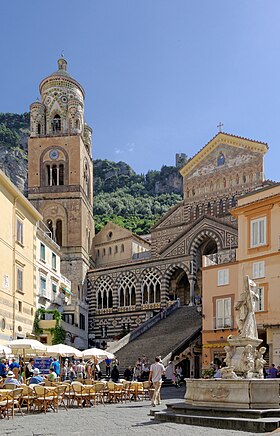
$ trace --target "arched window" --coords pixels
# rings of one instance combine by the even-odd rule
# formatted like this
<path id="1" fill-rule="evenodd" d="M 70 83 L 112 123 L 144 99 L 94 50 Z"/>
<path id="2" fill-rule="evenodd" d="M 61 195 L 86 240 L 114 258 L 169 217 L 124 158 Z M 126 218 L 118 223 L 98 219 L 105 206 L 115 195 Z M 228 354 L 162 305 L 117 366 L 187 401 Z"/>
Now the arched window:
<path id="1" fill-rule="evenodd" d="M 97 253 L 97 257 L 100 257 L 100 250 L 98 248 Z"/>
<path id="2" fill-rule="evenodd" d="M 109 255 L 113 254 L 112 253 L 112 249 L 113 248 L 109 247 Z"/>
<path id="3" fill-rule="evenodd" d="M 219 203 L 219 215 L 222 215 L 223 213 L 223 200 L 221 199 Z"/>
<path id="4" fill-rule="evenodd" d="M 160 302 L 160 280 L 158 272 L 155 270 L 149 270 L 144 277 L 143 280 L 141 290 L 142 288 L 142 302 L 143 304 L 147 303 L 151 303 Z"/>
<path id="5" fill-rule="evenodd" d="M 64 185 L 64 166 L 65 165 L 61 164 L 59 166 L 59 174 L 58 181 L 59 183 L 57 184 L 61 185 Z"/>
<path id="6" fill-rule="evenodd" d="M 97 309 L 102 309 L 102 294 L 100 290 L 98 293 L 97 291 L 97 298 L 96 296 L 97 304 Z"/>
<path id="7" fill-rule="evenodd" d="M 75 127 L 76 129 L 80 129 L 80 120 L 78 119 L 76 119 L 75 123 Z"/>
<path id="8" fill-rule="evenodd" d="M 235 197 L 233 196 L 231 200 L 231 207 L 235 207 L 236 203 Z"/>
<path id="9" fill-rule="evenodd" d="M 113 297 L 112 290 L 109 290 L 108 293 L 108 308 L 112 308 L 113 306 Z"/>
<path id="10" fill-rule="evenodd" d="M 56 241 L 59 246 L 62 246 L 62 220 L 57 220 L 56 223 L 56 228 L 55 237 Z"/>
<path id="11" fill-rule="evenodd" d="M 42 124 L 38 123 L 37 128 L 37 134 L 40 135 L 41 133 L 41 125 Z"/>
<path id="12" fill-rule="evenodd" d="M 115 254 L 118 253 L 118 246 L 116 244 L 115 249 Z"/>
<path id="13" fill-rule="evenodd" d="M 196 209 L 196 219 L 200 218 L 199 217 L 199 207 L 197 204 Z"/>
<path id="14" fill-rule="evenodd" d="M 61 117 L 57 114 L 56 114 L 53 119 L 53 123 L 52 124 L 53 128 L 53 132 L 57 132 L 61 131 Z"/>
<path id="15" fill-rule="evenodd" d="M 50 232 L 50 236 L 52 239 L 54 235 L 53 232 L 53 223 L 51 219 L 47 219 L 46 224 Z"/>
<path id="16" fill-rule="evenodd" d="M 84 165 L 83 183 L 83 185 L 86 196 L 89 196 L 90 192 L 89 185 L 89 171 L 87 162 L 85 162 Z"/>
<path id="17" fill-rule="evenodd" d="M 107 255 L 106 254 L 106 250 L 107 249 L 103 248 L 103 256 Z"/>
<path id="18" fill-rule="evenodd" d="M 122 306 L 130 306 L 135 305 L 136 301 L 136 287 L 135 278 L 133 274 L 129 273 L 128 274 L 122 275 L 119 281 L 118 289 L 119 301 L 119 305 Z"/>
<path id="19" fill-rule="evenodd" d="M 121 252 L 124 252 L 124 244 L 121 244 Z"/>
<path id="20" fill-rule="evenodd" d="M 211 215 L 211 204 L 212 203 L 208 202 L 207 209 L 207 214 L 210 215 Z"/>
<path id="21" fill-rule="evenodd" d="M 111 277 L 105 277 L 103 276 L 98 279 L 95 284 L 96 296 L 96 307 L 97 309 L 101 309 L 112 308 L 113 306 L 113 299 L 112 282 L 110 278 Z"/>

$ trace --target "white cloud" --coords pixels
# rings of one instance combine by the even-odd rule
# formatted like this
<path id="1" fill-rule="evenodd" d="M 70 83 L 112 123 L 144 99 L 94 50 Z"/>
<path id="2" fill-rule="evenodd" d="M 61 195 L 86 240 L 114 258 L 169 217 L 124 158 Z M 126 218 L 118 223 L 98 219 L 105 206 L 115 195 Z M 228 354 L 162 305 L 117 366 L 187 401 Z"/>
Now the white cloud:
<path id="1" fill-rule="evenodd" d="M 115 154 L 120 154 L 124 152 L 120 149 L 118 148 L 117 148 L 115 150 Z"/>
<path id="2" fill-rule="evenodd" d="M 128 143 L 127 146 L 127 151 L 129 152 L 133 152 L 135 148 L 135 143 Z"/>

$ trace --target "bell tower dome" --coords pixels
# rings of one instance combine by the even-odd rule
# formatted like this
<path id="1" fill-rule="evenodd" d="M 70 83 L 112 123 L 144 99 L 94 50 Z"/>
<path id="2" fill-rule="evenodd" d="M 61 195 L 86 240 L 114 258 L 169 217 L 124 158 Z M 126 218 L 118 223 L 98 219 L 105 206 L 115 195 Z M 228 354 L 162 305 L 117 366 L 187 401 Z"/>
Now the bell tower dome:
<path id="1" fill-rule="evenodd" d="M 39 86 L 41 100 L 30 104 L 30 137 L 28 143 L 28 196 L 33 205 L 39 210 L 51 232 L 54 240 L 61 246 L 62 255 L 61 262 L 61 271 L 72 283 L 72 301 L 76 304 L 75 308 L 77 319 L 74 324 L 79 324 L 79 308 L 86 307 L 86 274 L 88 269 L 93 266 L 91 252 L 91 242 L 94 235 L 93 206 L 93 180 L 92 141 L 92 130 L 84 121 L 84 109 L 85 93 L 83 87 L 67 72 L 67 60 L 62 56 L 58 61 L 58 69 L 42 80 Z"/>

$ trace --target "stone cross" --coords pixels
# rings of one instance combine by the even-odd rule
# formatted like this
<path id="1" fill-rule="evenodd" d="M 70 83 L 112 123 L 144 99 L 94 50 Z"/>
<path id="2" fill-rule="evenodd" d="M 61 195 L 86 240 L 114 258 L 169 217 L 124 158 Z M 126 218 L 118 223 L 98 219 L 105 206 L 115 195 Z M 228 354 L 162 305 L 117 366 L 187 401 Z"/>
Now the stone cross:
<path id="1" fill-rule="evenodd" d="M 222 127 L 225 125 L 220 122 L 217 126 L 217 127 L 219 130 L 220 133 L 222 131 Z"/>

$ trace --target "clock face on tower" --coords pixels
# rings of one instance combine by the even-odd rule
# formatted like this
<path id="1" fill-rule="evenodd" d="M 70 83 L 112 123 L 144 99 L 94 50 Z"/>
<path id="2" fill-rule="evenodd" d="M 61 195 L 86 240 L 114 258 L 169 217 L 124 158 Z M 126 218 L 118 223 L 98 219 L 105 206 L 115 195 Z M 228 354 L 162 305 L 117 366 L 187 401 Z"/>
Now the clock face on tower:
<path id="1" fill-rule="evenodd" d="M 56 149 L 52 149 L 49 153 L 49 157 L 53 160 L 57 159 L 59 155 L 58 151 Z"/>

